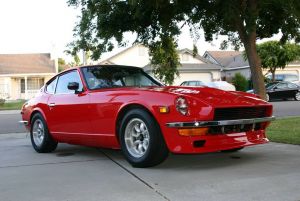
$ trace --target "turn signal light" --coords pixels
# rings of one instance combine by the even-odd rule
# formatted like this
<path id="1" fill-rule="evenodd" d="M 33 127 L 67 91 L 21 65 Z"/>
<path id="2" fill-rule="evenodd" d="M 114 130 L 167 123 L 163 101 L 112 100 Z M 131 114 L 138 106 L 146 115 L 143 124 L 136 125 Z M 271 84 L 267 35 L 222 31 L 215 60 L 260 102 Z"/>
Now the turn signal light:
<path id="1" fill-rule="evenodd" d="M 186 136 L 200 136 L 204 135 L 208 132 L 208 128 L 206 127 L 202 127 L 204 128 L 190 128 L 178 129 L 178 131 L 179 135 Z"/>
<path id="2" fill-rule="evenodd" d="M 162 113 L 168 113 L 169 112 L 169 108 L 166 106 L 163 106 L 159 107 L 159 112 Z"/>

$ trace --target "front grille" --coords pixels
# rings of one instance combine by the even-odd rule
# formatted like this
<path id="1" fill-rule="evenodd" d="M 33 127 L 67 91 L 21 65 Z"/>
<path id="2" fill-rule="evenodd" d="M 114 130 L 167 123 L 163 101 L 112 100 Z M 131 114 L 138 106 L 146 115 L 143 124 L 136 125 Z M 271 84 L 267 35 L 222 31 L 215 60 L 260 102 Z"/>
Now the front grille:
<path id="1" fill-rule="evenodd" d="M 259 123 L 255 124 L 247 124 L 243 125 L 243 124 L 236 125 L 218 126 L 214 126 L 209 128 L 209 132 L 208 133 L 212 135 L 217 134 L 226 134 L 235 133 L 244 132 L 255 131 L 259 130 L 263 128 L 263 124 L 262 123 Z"/>
<path id="2" fill-rule="evenodd" d="M 214 120 L 218 121 L 221 120 L 229 120 L 244 119 L 261 118 L 266 116 L 267 108 L 265 107 L 240 107 L 236 108 L 216 108 L 214 114 Z"/>

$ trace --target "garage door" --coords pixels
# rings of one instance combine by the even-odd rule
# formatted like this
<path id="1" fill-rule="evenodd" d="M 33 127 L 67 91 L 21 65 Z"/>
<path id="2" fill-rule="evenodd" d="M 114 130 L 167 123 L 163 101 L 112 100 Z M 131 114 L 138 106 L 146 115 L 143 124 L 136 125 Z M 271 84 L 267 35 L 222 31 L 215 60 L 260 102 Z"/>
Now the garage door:
<path id="1" fill-rule="evenodd" d="M 212 80 L 212 75 L 209 73 L 181 73 L 179 77 L 175 79 L 174 84 L 175 85 L 180 85 L 182 82 L 192 80 L 198 80 L 204 82 L 211 82 Z"/>

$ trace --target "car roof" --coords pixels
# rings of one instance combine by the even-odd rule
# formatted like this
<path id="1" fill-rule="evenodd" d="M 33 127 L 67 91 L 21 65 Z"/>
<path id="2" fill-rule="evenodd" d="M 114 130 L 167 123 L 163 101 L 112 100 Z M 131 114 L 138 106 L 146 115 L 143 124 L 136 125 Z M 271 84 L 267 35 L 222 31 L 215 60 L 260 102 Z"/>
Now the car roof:
<path id="1" fill-rule="evenodd" d="M 76 67 L 79 68 L 77 69 L 88 67 L 99 67 L 104 68 L 108 67 L 107 68 L 111 67 L 114 68 L 112 67 L 127 68 L 138 69 L 142 70 L 142 68 L 134 66 L 119 65 L 111 64 L 106 64 L 102 65 L 84 65 Z"/>

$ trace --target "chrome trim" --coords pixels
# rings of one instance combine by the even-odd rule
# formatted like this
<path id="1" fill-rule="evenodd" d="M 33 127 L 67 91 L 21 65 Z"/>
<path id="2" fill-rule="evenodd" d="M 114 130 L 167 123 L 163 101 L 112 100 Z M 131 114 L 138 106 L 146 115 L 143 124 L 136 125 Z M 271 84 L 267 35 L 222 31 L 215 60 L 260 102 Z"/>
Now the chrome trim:
<path id="1" fill-rule="evenodd" d="M 55 103 L 49 103 L 48 106 L 50 107 L 54 107 L 55 105 Z"/>
<path id="2" fill-rule="evenodd" d="M 212 121 L 204 121 L 186 122 L 176 122 L 166 123 L 167 127 L 175 128 L 180 127 L 180 128 L 185 127 L 191 127 L 189 128 L 198 127 L 202 127 L 221 126 L 231 125 L 248 124 L 252 124 L 264 122 L 267 122 L 275 120 L 275 116 L 273 116 L 271 117 L 256 118 L 250 119 L 244 119 L 230 120 Z"/>
<path id="3" fill-rule="evenodd" d="M 28 121 L 25 121 L 23 120 L 18 122 L 21 124 L 23 124 L 27 126 L 28 125 Z"/>

